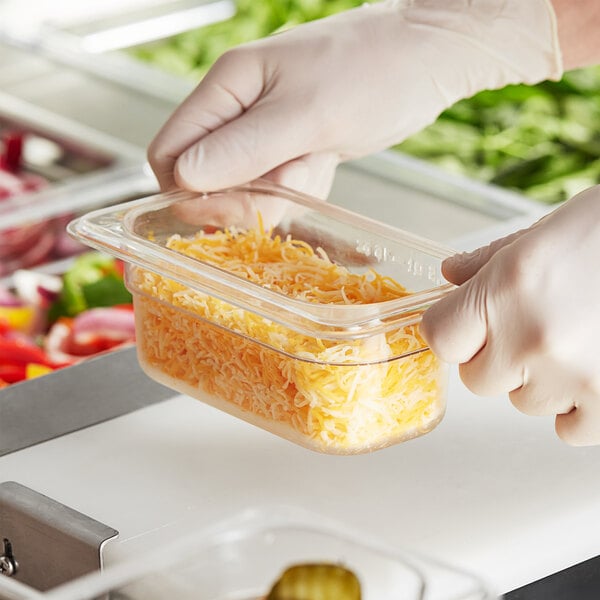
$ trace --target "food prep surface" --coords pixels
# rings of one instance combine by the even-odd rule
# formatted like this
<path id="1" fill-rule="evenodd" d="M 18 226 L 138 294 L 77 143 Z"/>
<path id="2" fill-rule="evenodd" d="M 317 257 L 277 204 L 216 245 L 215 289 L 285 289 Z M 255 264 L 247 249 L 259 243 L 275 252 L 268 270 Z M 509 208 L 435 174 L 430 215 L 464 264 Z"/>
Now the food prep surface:
<path id="1" fill-rule="evenodd" d="M 121 536 L 105 548 L 108 565 L 189 533 L 194 524 L 205 525 L 249 506 L 295 505 L 347 523 L 397 547 L 415 550 L 478 574 L 502 593 L 597 554 L 600 535 L 600 482 L 597 476 L 600 448 L 570 448 L 555 438 L 552 419 L 534 419 L 518 414 L 505 398 L 478 399 L 465 390 L 453 369 L 450 380 L 449 404 L 445 420 L 432 432 L 416 440 L 372 454 L 350 457 L 324 456 L 296 446 L 184 395 L 0 459 L 1 480 L 15 480 L 119 530 Z"/>

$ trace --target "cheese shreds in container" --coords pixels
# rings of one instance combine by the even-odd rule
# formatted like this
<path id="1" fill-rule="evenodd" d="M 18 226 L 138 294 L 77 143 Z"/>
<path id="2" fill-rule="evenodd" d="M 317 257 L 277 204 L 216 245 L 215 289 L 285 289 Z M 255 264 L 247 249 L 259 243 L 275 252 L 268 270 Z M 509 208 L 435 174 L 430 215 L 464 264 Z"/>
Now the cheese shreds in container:
<path id="1" fill-rule="evenodd" d="M 150 376 L 173 389 L 196 398 L 305 447 L 330 454 L 352 454 L 372 451 L 422 435 L 435 427 L 444 416 L 448 367 L 432 354 L 418 330 L 423 311 L 453 288 L 441 276 L 441 261 L 452 252 L 432 242 L 327 203 L 261 180 L 244 186 L 206 194 L 172 192 L 93 212 L 70 223 L 69 233 L 92 246 L 126 261 L 126 281 L 134 299 L 139 363 Z"/>

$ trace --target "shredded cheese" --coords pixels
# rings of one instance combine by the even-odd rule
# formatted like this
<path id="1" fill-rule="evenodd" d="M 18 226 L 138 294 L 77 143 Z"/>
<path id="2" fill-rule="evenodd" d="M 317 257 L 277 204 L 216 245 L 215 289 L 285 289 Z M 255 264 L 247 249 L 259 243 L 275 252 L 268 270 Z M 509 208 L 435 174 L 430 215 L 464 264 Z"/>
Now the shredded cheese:
<path id="1" fill-rule="evenodd" d="M 135 268 L 129 281 L 136 306 L 138 350 L 142 364 L 174 388 L 198 397 L 210 397 L 212 403 L 232 411 L 311 448 L 334 453 L 350 453 L 368 451 L 419 435 L 433 428 L 444 414 L 445 368 L 427 348 L 415 325 L 357 340 L 328 340 L 303 334 L 144 269 Z M 218 267 L 293 298 L 325 304 L 359 304 L 380 302 L 404 296 L 408 293 L 399 283 L 374 271 L 356 274 L 330 260 L 324 251 L 302 241 L 266 232 L 260 223 L 256 229 L 200 232 L 191 238 L 171 237 L 166 245 L 173 250 Z"/>

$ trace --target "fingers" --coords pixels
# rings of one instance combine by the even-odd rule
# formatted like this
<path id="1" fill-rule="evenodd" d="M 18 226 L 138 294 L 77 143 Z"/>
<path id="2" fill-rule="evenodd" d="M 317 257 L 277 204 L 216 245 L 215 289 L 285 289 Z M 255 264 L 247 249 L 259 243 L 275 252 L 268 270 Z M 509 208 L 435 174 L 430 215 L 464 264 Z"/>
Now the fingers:
<path id="1" fill-rule="evenodd" d="M 201 228 L 207 227 L 226 228 L 234 227 L 243 228 L 250 228 L 257 227 L 260 221 L 264 227 L 268 229 L 278 224 L 293 207 L 281 198 L 273 195 L 241 190 L 229 190 L 213 195 L 201 195 L 172 204 L 171 209 L 174 215 L 183 222 Z"/>
<path id="2" fill-rule="evenodd" d="M 486 345 L 487 335 L 486 288 L 478 279 L 474 278 L 431 306 L 424 314 L 420 329 L 422 334 L 435 354 L 443 360 L 450 363 L 467 363 Z"/>
<path id="3" fill-rule="evenodd" d="M 594 350 L 593 326 L 597 319 L 597 306 L 587 300 L 597 296 L 597 286 L 589 284 L 589 260 L 597 256 L 597 226 L 570 203 L 529 228 L 497 241 L 472 253 L 457 256 L 445 261 L 444 276 L 460 287 L 433 306 L 424 314 L 422 332 L 434 352 L 444 360 L 460 363 L 460 375 L 466 386 L 479 395 L 494 395 L 507 392 L 513 405 L 527 415 L 556 416 L 556 432 L 561 439 L 572 445 L 600 444 L 600 389 L 597 354 Z M 569 294 L 568 289 L 584 290 L 584 294 Z M 584 209 L 590 213 L 591 204 Z"/>
<path id="4" fill-rule="evenodd" d="M 600 398 L 597 396 L 585 398 L 579 402 L 576 408 L 573 408 L 569 413 L 557 415 L 555 422 L 555 427 L 557 435 L 566 443 L 573 446 L 587 446 L 600 444 Z"/>
<path id="5" fill-rule="evenodd" d="M 256 193 L 250 194 L 233 191 L 227 191 L 222 194 L 197 197 L 175 203 L 172 207 L 173 214 L 183 222 L 197 226 L 210 225 L 218 227 L 256 227 L 259 213 L 263 224 L 267 229 L 278 225 L 285 216 L 290 216 L 290 210 L 299 210 L 277 196 Z M 280 185 L 319 197 L 324 198 L 328 195 L 339 159 L 336 154 L 323 153 L 309 155 L 286 163 L 267 174 L 266 178 Z"/>
<path id="6" fill-rule="evenodd" d="M 471 360 L 460 365 L 459 370 L 462 381 L 473 393 L 483 396 L 492 396 L 502 394 L 523 386 L 525 373 L 521 358 L 506 347 L 504 341 L 494 336 L 493 332 L 488 332 L 486 344 Z"/>
<path id="7" fill-rule="evenodd" d="M 280 165 L 303 155 L 309 147 L 308 128 L 304 126 L 295 109 L 285 103 L 275 103 L 267 102 L 254 106 L 237 118 L 230 121 L 206 136 L 183 152 L 176 161 L 174 177 L 178 186 L 197 191 L 212 191 L 245 183 L 271 171 Z"/>
<path id="8" fill-rule="evenodd" d="M 526 233 L 529 230 L 525 229 L 513 233 L 505 237 L 494 241 L 488 245 L 477 249 L 471 252 L 460 253 L 446 259 L 442 265 L 442 271 L 447 280 L 456 285 L 460 285 L 472 278 L 498 251 L 514 242 Z"/>
<path id="9" fill-rule="evenodd" d="M 546 382 L 543 377 L 535 376 L 531 376 L 531 381 L 514 390 L 509 393 L 509 397 L 511 402 L 515 408 L 524 414 L 531 416 L 549 416 L 569 413 L 573 408 L 574 404 L 574 400 L 571 394 L 562 394 L 559 390 L 553 389 Z M 530 376 L 526 374 L 524 378 L 529 379 Z"/>
<path id="10" fill-rule="evenodd" d="M 190 96 L 179 106 L 159 132 L 150 145 L 148 151 L 148 159 L 163 191 L 174 187 L 174 167 L 180 155 L 211 132 L 238 117 L 258 100 L 264 88 L 264 71 L 259 56 L 252 52 L 239 52 L 234 50 L 222 56 Z"/>
<path id="11" fill-rule="evenodd" d="M 309 154 L 281 165 L 265 175 L 266 178 L 275 183 L 310 195 L 317 198 L 324 199 L 328 197 L 340 159 L 338 153 L 323 152 Z"/>

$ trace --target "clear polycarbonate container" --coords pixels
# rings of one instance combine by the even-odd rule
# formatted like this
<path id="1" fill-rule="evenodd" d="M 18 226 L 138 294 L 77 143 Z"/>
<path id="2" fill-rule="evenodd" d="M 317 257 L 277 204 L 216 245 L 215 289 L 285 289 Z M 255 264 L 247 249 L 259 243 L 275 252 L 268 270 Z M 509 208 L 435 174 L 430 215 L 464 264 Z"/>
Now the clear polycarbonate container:
<path id="1" fill-rule="evenodd" d="M 333 454 L 350 454 L 372 451 L 425 434 L 438 424 L 445 411 L 447 367 L 432 354 L 418 330 L 423 310 L 452 290 L 440 274 L 441 261 L 452 252 L 445 247 L 322 201 L 262 181 L 228 190 L 202 195 L 181 192 L 159 195 L 120 206 L 93 212 L 69 224 L 69 232 L 83 242 L 127 261 L 126 282 L 134 297 L 139 361 L 146 372 L 158 381 L 310 449 Z"/>
<path id="2" fill-rule="evenodd" d="M 247 510 L 194 533 L 183 539 L 162 545 L 159 551 L 150 551 L 134 559 L 107 567 L 104 572 L 85 577 L 51 591 L 42 597 L 51 600 L 88 600 L 100 598 L 132 600 L 288 600 L 299 598 L 313 600 L 334 598 L 340 600 L 491 600 L 482 582 L 469 573 L 386 545 L 337 521 L 304 510 L 275 506 Z M 304 590 L 301 596 L 282 592 L 283 585 L 272 591 L 282 578 L 290 590 Z"/>

